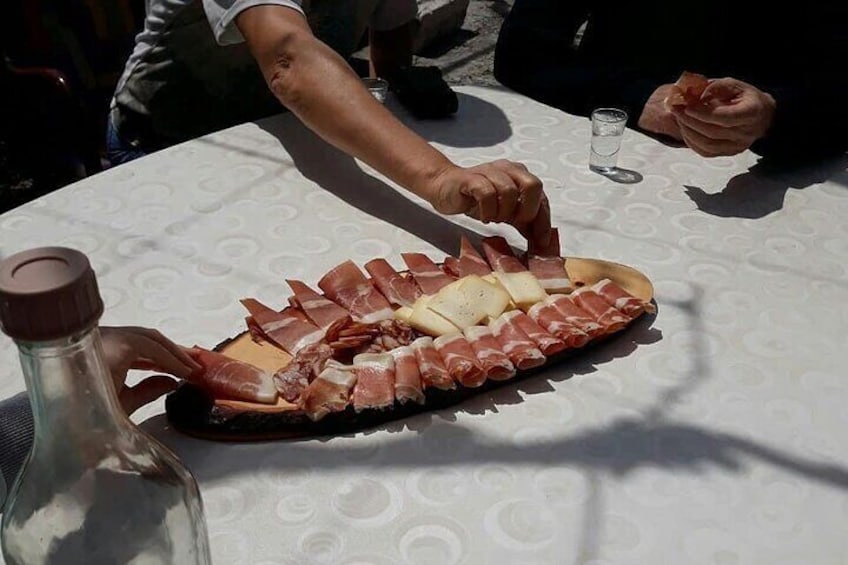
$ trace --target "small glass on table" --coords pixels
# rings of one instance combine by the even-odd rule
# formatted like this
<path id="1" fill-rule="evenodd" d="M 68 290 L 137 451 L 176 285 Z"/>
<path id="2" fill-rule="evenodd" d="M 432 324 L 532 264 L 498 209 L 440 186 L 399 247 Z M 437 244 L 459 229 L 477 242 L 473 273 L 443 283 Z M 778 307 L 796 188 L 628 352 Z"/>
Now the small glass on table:
<path id="1" fill-rule="evenodd" d="M 384 103 L 388 92 L 388 83 L 385 79 L 372 77 L 368 78 L 363 78 L 362 81 L 364 85 L 369 91 L 380 103 Z"/>
<path id="2" fill-rule="evenodd" d="M 603 174 L 614 172 L 616 169 L 619 152 L 628 117 L 626 112 L 620 109 L 612 108 L 600 108 L 593 111 L 591 115 L 592 132 L 589 165 L 590 170 Z"/>

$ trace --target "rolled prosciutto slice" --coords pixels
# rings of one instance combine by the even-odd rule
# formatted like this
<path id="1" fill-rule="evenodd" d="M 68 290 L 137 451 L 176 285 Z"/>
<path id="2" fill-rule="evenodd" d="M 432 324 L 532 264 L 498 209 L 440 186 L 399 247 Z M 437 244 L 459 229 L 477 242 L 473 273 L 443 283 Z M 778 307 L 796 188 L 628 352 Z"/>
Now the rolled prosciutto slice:
<path id="1" fill-rule="evenodd" d="M 487 379 L 498 381 L 508 380 L 514 376 L 516 372 L 515 367 L 508 357 L 501 349 L 500 345 L 491 330 L 486 326 L 470 326 L 464 330 L 464 335 L 471 346 Z"/>
<path id="2" fill-rule="evenodd" d="M 471 388 L 480 386 L 486 381 L 486 375 L 478 361 L 476 356 L 471 346 L 462 334 L 457 333 L 437 337 L 434 341 L 434 345 L 439 353 L 441 354 L 450 375 L 455 380 L 464 386 Z"/>
<path id="3" fill-rule="evenodd" d="M 408 267 L 415 281 L 424 294 L 432 295 L 437 293 L 442 288 L 454 280 L 435 264 L 430 258 L 423 254 L 419 253 L 402 253 L 401 256 Z"/>
<path id="4" fill-rule="evenodd" d="M 352 400 L 354 409 L 357 413 L 367 409 L 383 409 L 394 405 L 395 391 L 394 361 L 392 356 L 387 353 L 373 354 L 367 353 L 354 356 L 353 367 L 356 374 L 356 382 L 353 389 Z"/>
<path id="5" fill-rule="evenodd" d="M 460 270 L 459 259 L 455 257 L 451 256 L 446 256 L 442 264 L 443 271 L 453 278 L 459 278 L 463 275 L 460 275 Z"/>
<path id="6" fill-rule="evenodd" d="M 312 421 L 318 421 L 330 413 L 344 411 L 349 404 L 351 392 L 356 382 L 356 374 L 352 366 L 344 365 L 334 360 L 329 360 L 321 372 L 303 392 L 299 405 Z"/>
<path id="7" fill-rule="evenodd" d="M 294 295 L 289 298 L 289 302 L 304 312 L 311 322 L 326 332 L 330 328 L 334 326 L 342 326 L 350 322 L 351 316 L 349 312 L 334 302 L 319 294 L 307 285 L 299 280 L 286 280 Z"/>
<path id="8" fill-rule="evenodd" d="M 553 305 L 565 318 L 567 322 L 577 327 L 584 332 L 592 339 L 605 333 L 605 329 L 591 314 L 580 307 L 567 295 L 559 294 L 548 296 L 544 303 Z"/>
<path id="9" fill-rule="evenodd" d="M 581 287 L 573 292 L 570 296 L 578 306 L 582 308 L 595 318 L 604 328 L 606 333 L 612 333 L 623 329 L 629 323 L 630 318 L 612 306 L 603 298 L 589 287 Z"/>
<path id="10" fill-rule="evenodd" d="M 564 266 L 564 261 L 561 256 L 559 237 L 557 228 L 552 228 L 550 244 L 545 248 L 534 248 L 528 252 L 527 261 L 529 270 L 538 280 L 541 285 L 548 293 L 567 292 L 573 291 L 573 286 Z"/>
<path id="11" fill-rule="evenodd" d="M 518 258 L 514 254 L 508 243 L 503 237 L 497 236 L 493 236 L 482 239 L 482 244 L 484 252 L 489 264 L 494 271 L 505 273 L 512 273 L 523 272 L 527 270 Z"/>
<path id="12" fill-rule="evenodd" d="M 278 396 L 271 375 L 266 371 L 241 361 L 233 359 L 222 354 L 196 346 L 188 351 L 192 358 L 202 366 L 202 370 L 192 375 L 189 381 L 197 385 L 216 398 L 240 400 L 268 404 L 276 403 Z"/>
<path id="13" fill-rule="evenodd" d="M 399 403 L 403 404 L 410 401 L 420 404 L 424 404 L 425 398 L 422 387 L 421 378 L 415 353 L 411 346 L 403 346 L 393 349 L 390 353 L 394 359 L 395 373 L 395 398 Z"/>
<path id="14" fill-rule="evenodd" d="M 578 348 L 584 346 L 590 339 L 589 335 L 574 325 L 567 321 L 564 315 L 560 313 L 552 303 L 547 300 L 536 304 L 529 309 L 528 316 L 549 332 L 555 335 L 560 339 L 565 342 L 567 348 Z M 599 329 L 600 324 L 595 324 Z"/>
<path id="15" fill-rule="evenodd" d="M 372 284 L 352 261 L 347 261 L 332 269 L 319 281 L 318 285 L 328 298 L 347 309 L 357 321 L 370 323 L 393 318 L 393 311 L 386 299 Z"/>
<path id="16" fill-rule="evenodd" d="M 318 342 L 307 346 L 299 350 L 287 366 L 275 373 L 273 378 L 274 384 L 281 396 L 288 402 L 297 402 L 303 392 L 308 386 L 323 369 L 326 363 L 332 358 L 334 351 L 333 347 L 323 342 Z"/>
<path id="17" fill-rule="evenodd" d="M 461 237 L 461 245 L 459 261 L 459 277 L 463 277 L 471 275 L 486 276 L 492 272 L 491 268 L 484 258 L 480 255 L 465 235 Z"/>
<path id="18" fill-rule="evenodd" d="M 490 328 L 504 352 L 518 369 L 525 370 L 537 367 L 545 363 L 546 358 L 536 345 L 520 328 L 510 323 L 509 319 L 502 315 L 490 323 Z"/>
<path id="19" fill-rule="evenodd" d="M 515 310 L 502 314 L 508 322 L 518 328 L 531 339 L 545 356 L 550 356 L 560 352 L 568 347 L 564 341 L 548 331 L 523 312 L 519 310 Z"/>
<path id="20" fill-rule="evenodd" d="M 441 356 L 433 344 L 433 338 L 426 336 L 414 340 L 411 345 L 414 350 L 420 373 L 423 388 L 426 389 L 431 387 L 443 390 L 450 390 L 455 388 L 455 382 L 450 375 Z"/>
<path id="21" fill-rule="evenodd" d="M 385 259 L 374 259 L 365 264 L 365 269 L 371 276 L 374 284 L 390 303 L 400 306 L 406 306 L 411 307 L 419 296 L 421 296 L 421 291 L 415 283 L 399 274 Z"/>
<path id="22" fill-rule="evenodd" d="M 252 298 L 241 299 L 242 304 L 250 314 L 246 320 L 249 329 L 254 338 L 262 338 L 280 347 L 293 356 L 301 349 L 306 346 L 317 342 L 323 337 L 324 333 L 320 328 L 308 320 L 304 314 L 295 308 L 288 308 L 281 313 L 271 309 L 257 300 Z"/>
<path id="23" fill-rule="evenodd" d="M 656 309 L 654 305 L 650 303 L 646 303 L 630 294 L 616 283 L 609 279 L 603 279 L 592 285 L 591 289 L 601 296 L 611 305 L 626 315 L 632 318 L 637 317 L 646 312 L 655 313 Z"/>

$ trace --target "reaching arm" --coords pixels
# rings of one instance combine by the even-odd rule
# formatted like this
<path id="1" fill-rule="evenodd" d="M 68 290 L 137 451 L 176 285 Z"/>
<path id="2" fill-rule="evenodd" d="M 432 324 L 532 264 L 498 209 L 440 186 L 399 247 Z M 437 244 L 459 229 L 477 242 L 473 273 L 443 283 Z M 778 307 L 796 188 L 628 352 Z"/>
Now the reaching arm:
<path id="1" fill-rule="evenodd" d="M 550 237 L 550 220 L 539 180 L 520 165 L 504 161 L 467 169 L 458 167 L 419 136 L 407 128 L 369 94 L 359 79 L 341 58 L 312 34 L 304 17 L 297 11 L 280 6 L 262 5 L 246 9 L 238 15 L 236 23 L 258 63 L 272 92 L 307 126 L 328 142 L 346 153 L 367 163 L 408 190 L 430 202 L 439 211 L 446 214 L 467 213 L 484 221 L 497 221 L 512 223 L 526 236 L 548 241 Z"/>

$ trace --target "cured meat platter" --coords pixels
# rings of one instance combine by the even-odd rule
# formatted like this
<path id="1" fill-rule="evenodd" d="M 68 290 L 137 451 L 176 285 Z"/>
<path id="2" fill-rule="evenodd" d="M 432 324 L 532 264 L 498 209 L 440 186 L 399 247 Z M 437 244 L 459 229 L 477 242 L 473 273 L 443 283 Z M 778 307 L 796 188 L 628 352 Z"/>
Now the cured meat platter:
<path id="1" fill-rule="evenodd" d="M 533 375 L 618 334 L 643 315 L 656 313 L 652 284 L 646 276 L 632 267 L 595 259 L 561 257 L 558 236 L 554 229 L 550 245 L 518 257 L 501 236 L 483 238 L 482 253 L 463 237 L 459 255 L 437 263 L 422 253 L 401 254 L 407 269 L 398 271 L 382 258 L 367 262 L 364 271 L 349 260 L 330 270 L 313 288 L 301 281 L 287 280 L 292 292 L 285 307 L 279 310 L 248 297 L 241 301 L 246 310 L 246 330 L 209 350 L 194 348 L 191 353 L 204 368 L 166 398 L 166 414 L 175 428 L 189 435 L 223 441 L 256 441 L 347 434 L 424 412 L 449 407 L 481 393 Z"/>

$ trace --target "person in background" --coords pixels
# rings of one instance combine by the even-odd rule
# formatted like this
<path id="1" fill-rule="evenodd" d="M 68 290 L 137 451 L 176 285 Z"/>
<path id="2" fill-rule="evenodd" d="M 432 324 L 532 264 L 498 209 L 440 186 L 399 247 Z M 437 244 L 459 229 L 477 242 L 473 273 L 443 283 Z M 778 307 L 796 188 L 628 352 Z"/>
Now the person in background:
<path id="1" fill-rule="evenodd" d="M 503 160 L 468 168 L 459 167 L 400 122 L 371 95 L 345 60 L 357 47 L 367 27 L 370 31 L 370 58 L 374 74 L 397 80 L 412 62 L 412 26 L 418 10 L 416 0 L 162 0 L 149 0 L 145 27 L 119 81 L 112 104 L 107 142 L 109 157 L 115 164 L 225 127 L 280 112 L 284 106 L 323 139 L 348 154 L 363 161 L 408 190 L 430 202 L 437 211 L 446 214 L 466 213 L 484 222 L 495 221 L 513 224 L 527 237 L 545 246 L 550 240 L 550 214 L 540 181 L 521 164 Z"/>
<path id="2" fill-rule="evenodd" d="M 682 143 L 704 157 L 735 155 L 749 148 L 762 156 L 814 157 L 843 153 L 848 149 L 848 116 L 842 108 L 848 85 L 848 74 L 841 71 L 848 56 L 848 3 L 819 1 L 764 7 L 754 3 L 737 4 L 726 9 L 707 3 L 673 4 L 662 2 L 598 3 L 552 0 L 516 0 L 501 29 L 495 53 L 494 74 L 501 83 L 532 98 L 574 114 L 589 115 L 595 107 L 613 106 L 627 110 L 630 126 L 652 135 Z M 670 109 L 663 103 L 682 71 L 700 73 L 711 79 L 698 104 L 682 109 Z"/>
<path id="3" fill-rule="evenodd" d="M 125 382 L 129 370 L 134 368 L 145 369 L 155 368 L 179 378 L 185 379 L 202 368 L 183 349 L 155 330 L 138 327 L 100 327 L 105 361 L 110 370 L 119 401 L 128 415 L 143 406 L 174 390 L 178 382 L 166 375 L 152 375 L 132 387 L 127 386 Z M 29 400 L 25 392 L 0 402 L 0 473 L 9 489 L 31 448 L 33 437 L 33 421 Z"/>

